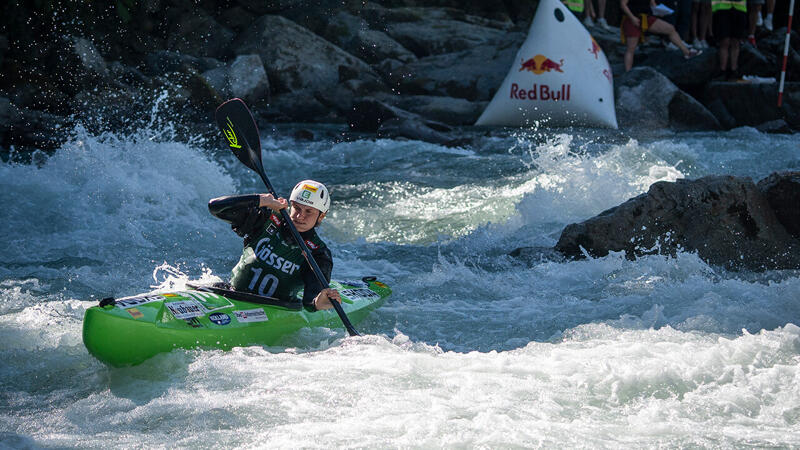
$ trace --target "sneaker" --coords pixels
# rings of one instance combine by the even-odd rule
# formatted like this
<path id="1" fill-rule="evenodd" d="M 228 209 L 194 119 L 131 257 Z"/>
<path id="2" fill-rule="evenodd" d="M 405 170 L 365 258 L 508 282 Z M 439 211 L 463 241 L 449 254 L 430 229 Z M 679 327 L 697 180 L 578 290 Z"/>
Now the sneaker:
<path id="1" fill-rule="evenodd" d="M 678 50 L 678 47 L 674 44 L 671 42 L 670 42 L 664 47 L 669 50 Z"/>
<path id="2" fill-rule="evenodd" d="M 583 19 L 583 24 L 587 27 L 594 27 L 594 23 L 590 16 L 586 16 L 584 20 Z"/>
<path id="3" fill-rule="evenodd" d="M 756 26 L 759 27 L 763 26 L 764 23 L 762 17 L 760 13 L 758 14 L 757 15 L 757 19 Z"/>
<path id="4" fill-rule="evenodd" d="M 709 47 L 709 45 L 706 40 L 702 40 L 701 42 L 700 40 L 701 48 L 708 49 Z"/>
<path id="5" fill-rule="evenodd" d="M 604 29 L 604 30 L 609 31 L 610 29 L 610 28 L 605 18 L 599 18 L 597 21 L 598 25 Z"/>
<path id="6" fill-rule="evenodd" d="M 769 31 L 773 31 L 773 15 L 769 13 L 764 21 L 764 24 L 765 28 Z"/>
<path id="7" fill-rule="evenodd" d="M 741 80 L 741 77 L 738 72 L 738 69 L 734 70 L 731 70 L 727 71 L 726 81 L 731 82 L 737 82 Z"/>
<path id="8" fill-rule="evenodd" d="M 749 35 L 747 38 L 747 40 L 753 48 L 757 48 L 756 41 L 754 35 Z"/>
<path id="9" fill-rule="evenodd" d="M 684 58 L 688 60 L 689 59 L 693 58 L 702 54 L 702 50 L 690 49 L 689 48 L 689 53 L 685 55 L 684 54 Z"/>

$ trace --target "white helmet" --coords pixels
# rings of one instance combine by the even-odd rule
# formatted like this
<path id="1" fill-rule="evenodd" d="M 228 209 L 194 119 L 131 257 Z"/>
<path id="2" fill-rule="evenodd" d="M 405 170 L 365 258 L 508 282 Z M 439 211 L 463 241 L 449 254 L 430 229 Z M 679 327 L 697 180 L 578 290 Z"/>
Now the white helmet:
<path id="1" fill-rule="evenodd" d="M 300 204 L 312 207 L 319 210 L 324 214 L 328 212 L 330 205 L 330 197 L 327 189 L 323 184 L 313 180 L 303 180 L 296 185 L 292 191 L 289 199 Z"/>

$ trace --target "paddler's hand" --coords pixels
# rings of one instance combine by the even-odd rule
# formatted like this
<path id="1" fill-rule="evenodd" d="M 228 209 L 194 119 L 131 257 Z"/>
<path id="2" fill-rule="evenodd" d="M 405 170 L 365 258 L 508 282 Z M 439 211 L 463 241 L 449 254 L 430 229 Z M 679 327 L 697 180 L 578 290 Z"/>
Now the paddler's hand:
<path id="1" fill-rule="evenodd" d="M 259 194 L 259 207 L 268 207 L 274 211 L 278 211 L 288 207 L 288 202 L 285 198 L 281 198 L 275 199 L 272 194 Z"/>
<path id="2" fill-rule="evenodd" d="M 316 310 L 325 310 L 333 308 L 331 300 L 341 303 L 341 298 L 339 292 L 334 289 L 328 288 L 322 290 L 315 298 L 313 303 Z"/>

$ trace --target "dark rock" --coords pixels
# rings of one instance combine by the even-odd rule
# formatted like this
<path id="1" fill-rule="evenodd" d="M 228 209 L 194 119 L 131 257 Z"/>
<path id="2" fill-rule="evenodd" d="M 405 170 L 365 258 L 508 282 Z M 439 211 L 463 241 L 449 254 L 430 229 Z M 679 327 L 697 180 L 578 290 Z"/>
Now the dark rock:
<path id="1" fill-rule="evenodd" d="M 383 122 L 377 131 L 377 135 L 382 138 L 392 138 L 390 139 L 402 138 L 440 144 L 444 145 L 450 142 L 451 138 L 436 130 L 431 127 L 429 122 L 413 118 L 393 118 Z"/>
<path id="2" fill-rule="evenodd" d="M 519 47 L 526 36 L 521 33 L 508 33 L 508 41 L 502 44 L 478 46 L 464 51 L 427 57 L 393 70 L 391 74 L 390 83 L 401 95 L 425 95 L 454 97 L 475 101 L 489 101 L 500 86 L 513 62 Z"/>
<path id="3" fill-rule="evenodd" d="M 499 30 L 454 20 L 442 19 L 425 19 L 418 21 L 397 23 L 387 26 L 386 33 L 392 38 L 414 53 L 418 57 L 422 57 L 466 50 L 482 45 L 504 42 L 506 32 Z"/>
<path id="4" fill-rule="evenodd" d="M 680 51 L 666 49 L 658 47 L 649 47 L 641 50 L 637 49 L 635 66 L 648 66 L 659 72 L 682 89 L 687 90 L 699 89 L 711 80 L 718 72 L 717 50 L 714 48 L 704 49 L 702 54 L 693 58 L 686 60 Z"/>
<path id="5" fill-rule="evenodd" d="M 387 96 L 381 98 L 386 102 L 405 110 L 419 115 L 425 118 L 451 125 L 473 125 L 489 102 L 471 102 L 467 100 L 449 97 L 413 95 L 409 96 Z"/>
<path id="6" fill-rule="evenodd" d="M 647 254 L 675 254 L 678 250 L 694 252 L 709 263 L 732 269 L 762 270 L 767 269 L 800 269 L 800 241 L 792 237 L 778 220 L 766 198 L 750 179 L 727 176 L 711 176 L 695 180 L 679 180 L 674 183 L 657 181 L 647 192 L 582 223 L 569 225 L 564 229 L 555 249 L 568 256 L 581 258 L 584 250 L 593 256 L 605 256 L 610 251 L 624 251 L 629 258 Z"/>
<path id="7" fill-rule="evenodd" d="M 257 16 L 251 13 L 251 12 L 240 6 L 235 6 L 230 8 L 226 8 L 219 17 L 219 20 L 222 25 L 231 29 L 236 32 L 242 32 L 246 27 L 250 26 Z"/>
<path id="8" fill-rule="evenodd" d="M 200 12 L 182 17 L 171 30 L 167 41 L 168 49 L 197 57 L 209 57 L 219 59 L 225 58 L 228 47 L 235 36 L 234 32 L 218 23 L 212 16 Z"/>
<path id="9" fill-rule="evenodd" d="M 9 49 L 9 42 L 6 36 L 4 35 L 0 35 L 0 67 L 2 67 L 4 61 L 5 55 Z"/>
<path id="10" fill-rule="evenodd" d="M 793 131 L 789 125 L 784 119 L 779 119 L 765 122 L 761 124 L 756 127 L 757 130 L 764 133 L 779 134 L 791 134 Z"/>
<path id="11" fill-rule="evenodd" d="M 301 130 L 296 130 L 293 134 L 293 136 L 295 140 L 304 141 L 312 141 L 316 138 L 313 132 L 309 130 L 305 129 L 299 129 Z"/>
<path id="12" fill-rule="evenodd" d="M 399 137 L 443 144 L 452 140 L 443 133 L 451 131 L 450 127 L 442 123 L 424 119 L 417 115 L 374 99 L 365 98 L 355 102 L 347 114 L 348 123 L 351 130 L 377 132 L 378 136 L 390 138 Z"/>
<path id="13" fill-rule="evenodd" d="M 331 109 L 316 98 L 315 93 L 309 89 L 275 95 L 271 99 L 269 106 L 265 112 L 265 119 L 268 120 L 301 122 L 334 122 L 341 121 L 341 117 L 337 117 L 333 115 Z"/>
<path id="14" fill-rule="evenodd" d="M 718 119 L 699 102 L 681 90 L 668 79 L 650 67 L 635 67 L 630 71 L 620 76 L 615 83 L 615 91 L 617 118 L 621 127 L 636 127 L 663 128 L 668 126 L 679 129 L 720 129 Z"/>
<path id="15" fill-rule="evenodd" d="M 45 112 L 16 107 L 6 98 L 0 97 L 0 148 L 7 149 L 13 146 L 22 151 L 29 152 L 35 150 L 55 150 L 67 140 L 72 129 L 72 122 L 66 118 Z"/>
<path id="16" fill-rule="evenodd" d="M 237 54 L 258 54 L 264 62 L 271 84 L 277 92 L 294 92 L 306 90 L 321 91 L 335 87 L 341 80 L 340 73 L 344 72 L 360 79 L 368 79 L 379 80 L 378 75 L 365 63 L 309 31 L 282 17 L 269 15 L 259 18 L 254 25 L 241 35 L 234 45 Z"/>
<path id="17" fill-rule="evenodd" d="M 143 72 L 148 75 L 161 75 L 178 72 L 185 72 L 188 70 L 192 70 L 200 72 L 205 72 L 225 65 L 223 62 L 213 58 L 200 58 L 175 51 L 162 50 L 145 55 L 144 61 Z"/>
<path id="18" fill-rule="evenodd" d="M 739 72 L 744 75 L 752 75 L 762 77 L 769 77 L 774 78 L 775 74 L 775 70 L 779 65 L 774 55 L 767 56 L 758 49 L 748 44 L 740 46 L 739 63 Z"/>
<path id="19" fill-rule="evenodd" d="M 377 63 L 388 58 L 396 59 L 407 63 L 416 60 L 414 54 L 383 32 L 369 29 L 367 22 L 346 12 L 338 12 L 328 23 L 324 36 L 331 42 L 368 63 Z"/>
<path id="20" fill-rule="evenodd" d="M 764 195 L 778 220 L 793 237 L 800 239 L 800 171 L 791 171 L 787 172 L 774 173 L 762 180 L 758 182 L 757 186 Z"/>
<path id="21" fill-rule="evenodd" d="M 269 102 L 269 82 L 261 58 L 257 55 L 240 55 L 228 65 L 203 72 L 201 76 L 206 84 L 216 92 L 215 96 L 223 98 L 237 97 L 242 99 L 251 106 L 263 105 Z"/>
<path id="22" fill-rule="evenodd" d="M 768 121 L 783 119 L 793 127 L 800 127 L 800 84 L 796 82 L 785 84 L 785 88 L 782 109 L 777 108 L 778 87 L 776 83 L 711 82 L 706 89 L 704 103 L 709 105 L 716 101 L 723 106 L 725 111 L 732 116 L 737 126 L 747 125 L 756 126 Z M 715 109 L 721 110 L 719 104 Z"/>

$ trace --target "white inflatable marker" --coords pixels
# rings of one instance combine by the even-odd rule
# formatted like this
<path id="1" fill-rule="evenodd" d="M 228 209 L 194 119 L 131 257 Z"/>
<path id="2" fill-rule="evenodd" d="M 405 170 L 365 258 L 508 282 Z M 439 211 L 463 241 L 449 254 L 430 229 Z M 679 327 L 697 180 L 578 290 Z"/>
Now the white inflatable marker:
<path id="1" fill-rule="evenodd" d="M 603 51 L 575 16 L 559 0 L 542 0 L 539 4 L 527 37 L 517 54 L 514 64 L 494 97 L 477 121 L 475 125 L 530 126 L 539 121 L 551 126 L 568 126 L 572 125 L 617 128 L 611 68 Z"/>

